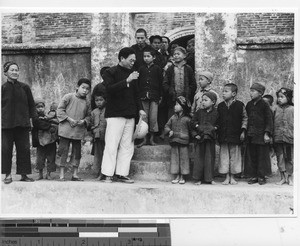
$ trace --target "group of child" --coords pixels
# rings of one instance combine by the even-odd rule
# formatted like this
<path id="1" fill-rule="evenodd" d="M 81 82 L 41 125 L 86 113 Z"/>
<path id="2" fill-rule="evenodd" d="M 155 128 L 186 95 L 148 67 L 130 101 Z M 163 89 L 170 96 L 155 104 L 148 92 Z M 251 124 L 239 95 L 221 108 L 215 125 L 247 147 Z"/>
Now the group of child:
<path id="1" fill-rule="evenodd" d="M 177 176 L 171 183 L 185 184 L 186 176 L 190 174 L 190 153 L 189 145 L 193 142 L 194 161 L 192 176 L 198 185 L 203 182 L 214 184 L 216 149 L 217 140 L 220 146 L 220 159 L 218 172 L 227 176 L 223 184 L 237 184 L 234 175 L 243 172 L 246 176 L 250 177 L 249 184 L 258 183 L 262 185 L 266 183 L 266 176 L 271 173 L 270 147 L 274 146 L 281 177 L 279 184 L 287 183 L 292 186 L 293 162 L 293 91 L 282 87 L 277 93 L 277 105 L 273 111 L 269 104 L 264 101 L 271 98 L 267 96 L 262 100 L 265 88 L 262 84 L 256 83 L 252 84 L 250 91 L 251 100 L 245 105 L 236 98 L 238 90 L 237 85 L 230 83 L 224 85 L 222 96 L 224 101 L 220 102 L 219 96 L 212 88 L 213 74 L 207 70 L 199 74 L 199 79 L 196 83 L 193 69 L 186 63 L 187 53 L 185 48 L 178 46 L 174 49 L 171 64 L 163 68 L 161 64 L 156 62 L 159 52 L 155 46 L 145 45 L 139 55 L 139 67 L 134 67 L 138 73 L 139 96 L 147 116 L 145 120 L 149 125 L 150 145 L 155 145 L 154 137 L 157 132 L 168 134 L 171 147 L 171 173 Z M 102 176 L 100 172 L 105 142 L 105 137 L 106 120 L 104 116 L 106 100 L 105 83 L 97 92 L 92 94 L 92 112 L 87 96 L 91 87 L 91 82 L 86 79 L 79 79 L 77 86 L 77 92 L 64 95 L 57 109 L 57 123 L 43 114 L 45 105 L 41 100 L 36 100 L 36 105 L 39 116 L 39 122 L 34 124 L 39 133 L 45 129 L 49 132 L 58 123 L 59 146 L 57 154 L 57 163 L 60 167 L 60 180 L 65 181 L 64 174 L 70 144 L 72 144 L 71 162 L 73 167 L 72 181 L 81 181 L 77 174 L 79 164 L 81 156 L 81 141 L 87 128 L 92 131 L 94 139 L 93 151 L 95 164 L 99 170 L 98 176 Z M 39 164 L 40 160 L 47 158 L 50 163 L 46 178 L 51 178 L 50 174 L 55 164 L 52 160 L 56 150 L 53 146 L 56 140 L 52 139 L 47 146 L 38 142 L 38 167 L 41 180 L 43 164 Z M 158 118 L 159 106 L 163 101 L 167 102 L 168 110 L 168 120 L 164 125 L 164 129 L 159 129 Z M 136 32 L 136 39 L 146 39 L 146 31 Z M 246 143 L 245 153 L 242 159 L 241 146 Z M 137 147 L 141 147 L 147 143 L 146 137 Z M 138 43 L 134 46 L 138 53 L 140 48 Z M 155 43 L 156 36 L 150 40 Z M 44 155 L 49 150 L 52 154 Z M 47 128 L 41 125 L 46 122 Z M 46 156 L 41 159 L 39 155 Z"/>

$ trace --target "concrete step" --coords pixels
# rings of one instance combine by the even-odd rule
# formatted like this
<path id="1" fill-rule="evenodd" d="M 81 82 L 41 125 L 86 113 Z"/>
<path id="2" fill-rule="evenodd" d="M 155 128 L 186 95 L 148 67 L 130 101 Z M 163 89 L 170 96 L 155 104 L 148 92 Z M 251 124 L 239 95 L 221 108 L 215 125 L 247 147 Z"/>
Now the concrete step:
<path id="1" fill-rule="evenodd" d="M 140 148 L 135 147 L 135 148 L 134 154 L 132 160 L 139 161 L 147 161 L 152 162 L 156 161 L 159 162 L 170 161 L 170 153 L 171 147 L 168 145 L 162 145 L 150 146 L 146 145 Z"/>
<path id="2" fill-rule="evenodd" d="M 173 177 L 174 176 L 170 174 L 170 162 L 166 161 L 163 162 L 159 161 L 152 162 L 150 161 L 145 161 L 133 160 L 132 162 L 131 160 L 130 175 L 131 177 L 136 180 L 151 181 L 171 181 Z"/>
<path id="3" fill-rule="evenodd" d="M 2 207 L 2 214 L 6 216 L 20 214 L 32 215 L 43 214 L 72 214 L 76 215 L 89 214 L 97 214 L 100 216 L 103 214 L 147 214 L 164 215 L 205 216 L 209 215 L 218 216 L 244 215 L 245 216 L 254 215 L 258 216 L 273 215 L 278 215 L 289 216 L 293 210 L 293 187 L 285 185 L 279 186 L 272 183 L 268 183 L 263 186 L 257 184 L 253 185 L 249 185 L 244 181 L 240 181 L 238 185 L 223 185 L 219 182 L 215 185 L 205 185 L 195 186 L 192 182 L 188 182 L 184 185 L 174 185 L 169 182 L 153 182 L 137 181 L 133 184 L 127 184 L 114 182 L 110 184 L 100 182 L 92 179 L 86 174 L 80 173 L 80 176 L 86 181 L 82 182 L 74 182 L 68 181 L 64 182 L 52 181 L 37 181 L 32 183 L 16 182 L 21 177 L 13 175 L 13 182 L 8 185 L 2 185 L 1 203 Z M 72 178 L 69 172 L 65 177 L 68 179 Z M 53 176 L 58 179 L 58 172 Z M 32 177 L 36 178 L 38 174 L 33 174 Z"/>

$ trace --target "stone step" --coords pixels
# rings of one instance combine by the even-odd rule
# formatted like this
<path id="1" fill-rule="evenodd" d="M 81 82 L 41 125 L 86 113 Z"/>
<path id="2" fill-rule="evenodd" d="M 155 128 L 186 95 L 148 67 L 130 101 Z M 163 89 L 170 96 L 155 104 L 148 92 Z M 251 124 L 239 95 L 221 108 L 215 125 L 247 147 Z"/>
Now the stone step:
<path id="1" fill-rule="evenodd" d="M 151 180 L 155 181 L 171 181 L 173 177 L 174 176 L 170 174 L 170 162 L 166 161 L 164 162 L 154 161 L 156 162 L 146 161 L 133 160 L 132 162 L 131 160 L 130 175 L 131 177 L 136 180 L 151 181 Z"/>
<path id="2" fill-rule="evenodd" d="M 166 161 L 170 161 L 170 153 L 171 147 L 168 145 L 162 145 L 150 146 L 146 145 L 140 148 L 135 147 L 135 148 L 134 154 L 132 160 L 139 161 L 147 161 L 151 162 L 156 161 L 161 162 Z"/>
<path id="3" fill-rule="evenodd" d="M 69 181 L 63 182 L 42 180 L 31 183 L 17 182 L 16 180 L 20 178 L 13 175 L 14 181 L 8 185 L 2 185 L 1 203 L 2 207 L 2 215 L 7 215 L 25 214 L 29 215 L 44 214 L 71 214 L 75 215 L 86 214 L 127 214 L 171 215 L 198 216 L 217 215 L 221 216 L 242 215 L 248 216 L 255 215 L 259 216 L 272 215 L 278 215 L 289 216 L 293 210 L 293 187 L 286 185 L 278 186 L 270 182 L 263 186 L 257 184 L 253 185 L 249 185 L 244 181 L 240 181 L 238 185 L 223 185 L 219 183 L 215 185 L 204 185 L 196 186 L 192 183 L 188 182 L 184 185 L 174 185 L 169 182 L 153 182 L 137 181 L 133 184 L 127 184 L 114 182 L 109 184 L 89 179 L 81 173 L 80 176 L 84 178 L 85 182 L 73 182 Z M 69 172 L 66 176 L 68 180 L 72 177 Z M 55 179 L 58 179 L 58 173 L 55 173 Z M 34 179 L 38 174 L 34 174 Z"/>

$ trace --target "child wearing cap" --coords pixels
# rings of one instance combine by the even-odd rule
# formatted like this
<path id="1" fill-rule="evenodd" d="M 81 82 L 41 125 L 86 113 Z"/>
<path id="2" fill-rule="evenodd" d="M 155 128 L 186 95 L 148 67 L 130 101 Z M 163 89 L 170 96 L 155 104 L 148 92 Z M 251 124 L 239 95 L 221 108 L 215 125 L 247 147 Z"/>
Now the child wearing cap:
<path id="1" fill-rule="evenodd" d="M 97 178 L 101 179 L 101 168 L 103 156 L 105 145 L 105 135 L 106 127 L 107 123 L 105 117 L 106 95 L 105 91 L 96 91 L 93 97 L 95 102 L 94 102 L 96 107 L 91 113 L 91 129 L 93 136 L 94 143 L 93 145 L 94 165 L 95 167 L 98 171 Z"/>
<path id="2" fill-rule="evenodd" d="M 78 177 L 78 168 L 80 163 L 81 155 L 81 141 L 85 135 L 87 126 L 90 124 L 90 104 L 87 99 L 87 96 L 90 91 L 91 84 L 90 80 L 85 78 L 81 78 L 77 83 L 77 89 L 75 93 L 69 93 L 64 96 L 61 100 L 58 106 L 57 112 L 57 116 L 59 121 L 59 127 L 58 134 L 60 138 L 59 141 L 59 146 L 57 155 L 58 163 L 57 163 L 60 167 L 60 181 L 65 181 L 64 174 L 64 170 L 67 164 L 68 153 L 70 144 L 72 144 L 72 152 L 70 161 L 73 167 L 72 181 L 84 181 Z"/>
<path id="3" fill-rule="evenodd" d="M 205 92 L 210 92 L 208 91 L 214 92 L 217 96 L 217 100 L 215 106 L 216 107 L 219 101 L 219 96 L 217 92 L 212 89 L 211 84 L 213 80 L 213 75 L 211 72 L 207 71 L 204 71 L 199 74 L 199 81 L 197 81 L 197 88 L 196 93 L 193 100 L 192 108 L 191 110 L 192 114 L 195 113 L 198 109 L 203 108 L 202 103 L 202 97 Z"/>
<path id="4" fill-rule="evenodd" d="M 285 183 L 289 185 L 293 185 L 292 174 L 293 176 L 293 154 L 294 146 L 293 148 L 294 134 L 294 124 L 293 126 L 294 118 L 294 108 L 292 99 L 293 97 L 293 91 L 287 88 L 282 88 L 276 92 L 277 98 L 277 105 L 274 111 L 274 147 L 277 158 L 277 163 L 281 176 L 281 180 L 275 184 L 281 185 Z"/>
<path id="5" fill-rule="evenodd" d="M 58 138 L 57 133 L 58 123 L 57 119 L 53 117 L 49 118 L 45 115 L 45 101 L 41 98 L 35 98 L 35 104 L 38 117 L 33 120 L 32 139 L 32 146 L 37 148 L 36 157 L 36 169 L 39 170 L 39 175 L 38 180 L 43 179 L 43 170 L 45 166 L 45 162 L 47 161 L 47 170 L 46 179 L 51 180 L 51 172 L 54 172 L 56 169 L 55 161 L 56 153 L 56 142 Z"/>
<path id="6" fill-rule="evenodd" d="M 213 178 L 214 174 L 215 154 L 215 148 L 217 124 L 218 114 L 215 104 L 217 100 L 217 96 L 213 91 L 203 93 L 202 100 L 203 108 L 198 109 L 194 114 L 191 123 L 192 135 L 195 140 L 195 152 L 193 172 L 193 177 L 196 181 L 195 184 L 200 185 L 203 181 L 207 183 L 214 184 Z"/>
<path id="7" fill-rule="evenodd" d="M 244 103 L 236 99 L 238 89 L 236 84 L 230 83 L 226 83 L 223 89 L 223 97 L 224 101 L 219 104 L 217 108 L 218 114 L 219 115 L 218 122 L 218 139 L 220 146 L 220 158 L 219 173 L 226 174 L 226 179 L 222 184 L 226 185 L 231 184 L 233 185 L 237 183 L 233 176 L 236 174 L 241 173 L 242 160 L 241 149 L 241 144 L 244 140 L 247 127 L 247 123 L 248 119 Z"/>
<path id="8" fill-rule="evenodd" d="M 190 111 L 190 103 L 187 99 L 182 96 L 180 96 L 176 99 L 176 103 L 174 107 L 175 114 L 171 117 L 165 126 L 165 134 L 168 134 L 171 147 L 171 173 L 177 176 L 172 182 L 174 184 L 178 183 L 183 185 L 185 182 L 185 175 L 188 175 L 190 173 L 189 162 L 189 151 L 190 129 L 190 119 L 189 115 Z"/>
<path id="9" fill-rule="evenodd" d="M 188 100 L 192 102 L 196 88 L 196 84 L 193 69 L 187 64 L 185 60 L 186 56 L 186 51 L 183 47 L 179 46 L 174 49 L 173 59 L 174 57 L 174 63 L 168 68 L 164 77 L 163 86 L 164 91 L 167 93 L 168 99 L 168 105 L 169 111 L 168 116 L 173 115 L 174 110 L 174 106 L 176 102 L 176 99 L 179 95 L 184 97 Z"/>
<path id="10" fill-rule="evenodd" d="M 271 134 L 273 131 L 273 119 L 271 110 L 269 106 L 262 98 L 265 91 L 265 86 L 259 83 L 254 83 L 250 88 L 250 93 L 251 101 L 248 102 L 246 106 L 247 116 L 248 114 L 247 139 L 247 144 L 245 156 L 245 167 L 244 174 L 251 177 L 247 184 L 259 183 L 261 185 L 265 184 L 266 182 L 265 176 L 271 174 L 271 165 L 269 153 L 269 145 L 271 141 Z"/>

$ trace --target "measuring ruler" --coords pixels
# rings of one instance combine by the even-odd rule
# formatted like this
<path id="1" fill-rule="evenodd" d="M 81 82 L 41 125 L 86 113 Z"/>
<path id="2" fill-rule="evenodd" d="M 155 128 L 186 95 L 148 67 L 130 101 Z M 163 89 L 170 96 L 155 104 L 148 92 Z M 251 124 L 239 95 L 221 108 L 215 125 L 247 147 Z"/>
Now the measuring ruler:
<path id="1" fill-rule="evenodd" d="M 105 220 L 55 219 L 26 219 L 22 220 L 1 220 L 0 235 L 1 246 L 171 246 L 171 242 L 170 225 L 169 220 L 164 219 L 150 220 Z"/>

